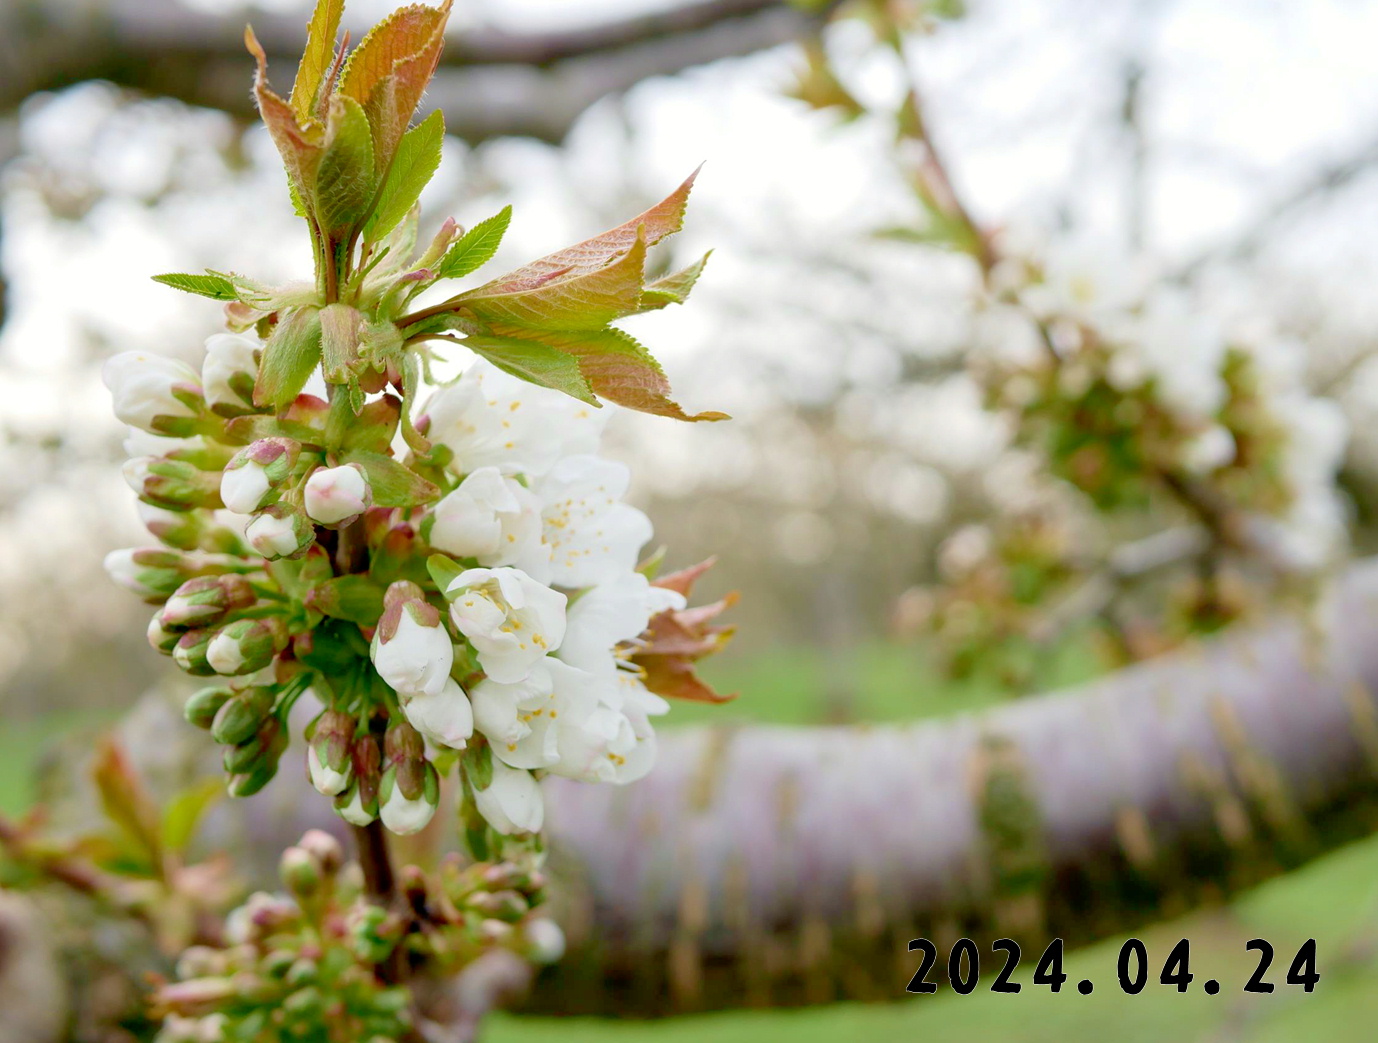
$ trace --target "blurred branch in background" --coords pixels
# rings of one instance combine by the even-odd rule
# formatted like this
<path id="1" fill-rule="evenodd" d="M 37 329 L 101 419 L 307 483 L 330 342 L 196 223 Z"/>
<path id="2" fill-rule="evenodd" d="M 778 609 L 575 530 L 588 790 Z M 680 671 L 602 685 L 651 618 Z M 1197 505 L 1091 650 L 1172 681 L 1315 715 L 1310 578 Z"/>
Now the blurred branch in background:
<path id="1" fill-rule="evenodd" d="M 582 111 L 603 96 L 626 89 L 651 76 L 672 74 L 719 58 L 747 54 L 795 39 L 816 18 L 780 0 L 695 0 L 680 7 L 557 32 L 514 33 L 482 29 L 454 36 L 443 53 L 442 73 L 431 93 L 430 104 L 444 111 L 448 131 L 472 142 L 503 135 L 522 135 L 559 142 Z M 94 79 L 247 117 L 253 116 L 252 100 L 245 88 L 253 68 L 243 44 L 244 13 L 218 17 L 190 9 L 173 0 L 110 0 L 102 4 L 59 2 L 0 6 L 0 111 L 14 109 L 31 94 Z M 276 67 L 288 66 L 304 40 L 304 15 L 255 17 L 256 32 Z"/>

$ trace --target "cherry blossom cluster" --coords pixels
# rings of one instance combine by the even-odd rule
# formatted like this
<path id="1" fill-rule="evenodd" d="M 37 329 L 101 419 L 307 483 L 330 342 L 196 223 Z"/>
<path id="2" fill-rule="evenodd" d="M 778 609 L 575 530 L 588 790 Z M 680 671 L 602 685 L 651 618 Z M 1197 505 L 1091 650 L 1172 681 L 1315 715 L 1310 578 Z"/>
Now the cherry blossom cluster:
<path id="1" fill-rule="evenodd" d="M 188 700 L 185 715 L 222 745 L 231 794 L 248 796 L 271 781 L 291 740 L 289 713 L 301 698 L 321 704 L 305 733 L 304 761 L 313 784 L 355 826 L 379 819 L 394 833 L 413 833 L 426 826 L 438 805 L 441 777 L 460 762 L 466 800 L 500 834 L 539 833 L 544 811 L 535 772 L 620 784 L 642 777 L 656 760 L 652 718 L 669 709 L 633 661 L 653 618 L 685 609 L 684 592 L 655 584 L 636 564 L 653 531 L 644 513 L 622 501 L 630 481 L 626 466 L 596 455 L 608 410 L 522 381 L 479 359 L 422 405 L 415 426 L 429 438 L 429 454 L 410 452 L 398 431 L 405 407 L 386 393 L 355 414 L 342 394 L 329 401 L 304 392 L 278 417 L 252 405 L 263 345 L 253 332 L 210 337 L 200 372 L 178 361 L 141 352 L 115 355 L 103 370 L 118 418 L 131 427 L 124 475 L 139 497 L 141 517 L 160 545 L 110 553 L 106 567 L 117 581 L 159 606 L 149 625 L 149 642 L 189 674 L 215 680 Z"/>

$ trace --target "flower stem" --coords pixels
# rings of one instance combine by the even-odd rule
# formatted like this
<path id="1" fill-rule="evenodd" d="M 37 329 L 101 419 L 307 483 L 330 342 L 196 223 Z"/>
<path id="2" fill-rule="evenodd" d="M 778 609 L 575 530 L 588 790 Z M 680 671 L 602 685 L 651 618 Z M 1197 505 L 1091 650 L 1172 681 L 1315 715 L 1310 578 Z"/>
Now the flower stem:
<path id="1" fill-rule="evenodd" d="M 390 905 L 396 893 L 396 880 L 391 861 L 386 831 L 380 820 L 375 819 L 367 825 L 352 827 L 361 866 L 364 874 L 366 891 L 372 901 L 385 907 Z"/>

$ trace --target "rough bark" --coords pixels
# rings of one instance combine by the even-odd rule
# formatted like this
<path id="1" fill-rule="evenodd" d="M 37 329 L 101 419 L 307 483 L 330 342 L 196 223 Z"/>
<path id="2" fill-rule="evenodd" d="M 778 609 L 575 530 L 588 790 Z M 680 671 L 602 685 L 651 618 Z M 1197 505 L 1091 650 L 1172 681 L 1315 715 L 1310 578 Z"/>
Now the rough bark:
<path id="1" fill-rule="evenodd" d="M 1310 625 L 1292 621 L 1241 633 L 1107 677 L 1083 689 L 1024 701 L 983 714 L 900 727 L 705 729 L 666 734 L 656 772 L 624 790 L 548 780 L 548 815 L 571 952 L 532 992 L 532 1010 L 655 1016 L 687 1010 L 897 998 L 917 963 L 905 943 L 924 935 L 945 948 L 962 935 L 982 943 L 1008 935 L 1036 953 L 1055 935 L 1076 946 L 1216 902 L 1370 831 L 1378 824 L 1378 564 L 1352 571 Z"/>
<path id="2" fill-rule="evenodd" d="M 722 57 L 746 54 L 796 38 L 815 18 L 778 0 L 694 0 L 669 10 L 556 33 L 515 34 L 487 31 L 454 34 L 444 54 L 442 71 L 430 93 L 430 103 L 445 111 L 450 132 L 473 141 L 510 133 L 560 141 L 579 114 L 600 97 L 626 89 L 649 76 L 668 74 Z M 243 46 L 244 15 L 217 17 L 191 10 L 172 0 L 31 0 L 0 6 L 0 111 L 9 111 L 34 92 L 96 79 L 249 117 L 253 111 L 248 87 L 253 69 Z M 304 36 L 303 19 L 255 12 L 252 19 L 283 90 L 288 86 Z"/>

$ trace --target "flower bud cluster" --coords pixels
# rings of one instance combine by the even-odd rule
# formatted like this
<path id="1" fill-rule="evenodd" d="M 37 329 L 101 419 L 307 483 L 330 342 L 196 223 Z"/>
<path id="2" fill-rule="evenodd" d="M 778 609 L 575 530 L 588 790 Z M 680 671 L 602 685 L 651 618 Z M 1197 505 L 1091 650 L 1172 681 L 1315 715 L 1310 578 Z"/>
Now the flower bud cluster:
<path id="1" fill-rule="evenodd" d="M 161 984 L 154 997 L 155 1009 L 166 1016 L 159 1043 L 197 1043 L 204 1039 L 400 1039 L 412 1024 L 406 990 L 387 985 L 379 970 L 401 946 L 410 960 L 423 960 L 439 974 L 454 974 L 483 953 L 502 947 L 536 963 L 552 963 L 562 956 L 565 942 L 558 926 L 538 911 L 545 898 L 545 879 L 533 860 L 464 864 L 452 856 L 433 877 L 412 866 L 403 869 L 399 885 L 404 902 L 388 910 L 365 900 L 361 867 L 346 862 L 340 843 L 324 831 L 311 830 L 282 854 L 278 868 L 284 894 L 256 893 L 227 916 L 224 947 L 195 946 L 184 951 L 176 964 L 176 980 Z"/>

